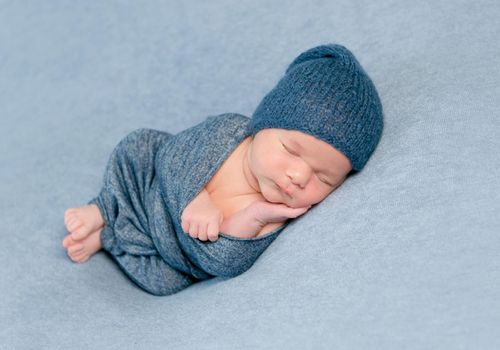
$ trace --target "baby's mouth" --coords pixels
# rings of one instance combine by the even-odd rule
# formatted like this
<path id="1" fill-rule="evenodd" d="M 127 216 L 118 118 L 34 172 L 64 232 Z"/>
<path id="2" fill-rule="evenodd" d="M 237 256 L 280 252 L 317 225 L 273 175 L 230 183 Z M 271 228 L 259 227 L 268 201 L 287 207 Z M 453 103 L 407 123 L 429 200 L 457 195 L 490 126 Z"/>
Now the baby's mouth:
<path id="1" fill-rule="evenodd" d="M 274 183 L 276 187 L 282 194 L 286 195 L 286 196 L 291 198 L 291 197 L 290 193 L 276 182 L 274 182 Z"/>

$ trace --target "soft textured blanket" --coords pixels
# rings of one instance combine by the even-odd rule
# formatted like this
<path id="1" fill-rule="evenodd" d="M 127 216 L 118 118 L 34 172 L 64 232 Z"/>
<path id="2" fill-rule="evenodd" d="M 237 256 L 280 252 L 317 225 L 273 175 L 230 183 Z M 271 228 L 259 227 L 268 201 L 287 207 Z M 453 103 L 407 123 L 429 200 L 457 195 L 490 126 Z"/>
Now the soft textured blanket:
<path id="1" fill-rule="evenodd" d="M 205 186 L 232 152 L 246 137 L 250 136 L 247 126 L 250 119 L 242 115 L 230 113 L 209 117 L 204 121 L 175 135 L 152 129 L 139 129 L 126 136 L 114 149 L 106 167 L 103 186 L 98 196 L 90 201 L 98 206 L 105 222 L 101 237 L 103 249 L 111 254 L 121 268 L 137 285 L 154 295 L 166 295 L 175 293 L 195 282 L 217 276 L 234 277 L 248 270 L 265 249 L 269 246 L 289 222 L 275 230 L 259 237 L 244 239 L 221 233 L 216 242 L 195 240 L 182 230 L 180 217 L 184 209 Z"/>

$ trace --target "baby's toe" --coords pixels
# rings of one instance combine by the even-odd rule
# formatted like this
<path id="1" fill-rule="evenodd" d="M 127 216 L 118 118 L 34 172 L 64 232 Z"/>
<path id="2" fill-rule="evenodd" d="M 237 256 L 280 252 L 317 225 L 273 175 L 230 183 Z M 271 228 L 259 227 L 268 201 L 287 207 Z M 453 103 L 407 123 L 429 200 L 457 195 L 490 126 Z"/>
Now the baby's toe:
<path id="1" fill-rule="evenodd" d="M 83 223 L 78 217 L 74 217 L 68 221 L 67 227 L 68 231 L 72 232 L 81 227 Z"/>
<path id="2" fill-rule="evenodd" d="M 70 259 L 74 262 L 80 262 L 81 257 L 79 255 L 78 257 L 74 255 L 69 255 Z"/>
<path id="3" fill-rule="evenodd" d="M 64 214 L 64 221 L 66 225 L 70 219 L 75 217 L 76 209 L 77 208 L 70 208 L 66 210 Z"/>
<path id="4" fill-rule="evenodd" d="M 89 233 L 88 231 L 89 231 L 87 227 L 84 226 L 86 225 L 81 225 L 76 229 L 71 231 L 72 238 L 77 241 L 80 240 L 81 240 L 87 237 Z"/>
<path id="5" fill-rule="evenodd" d="M 77 258 L 77 262 L 79 263 L 83 263 L 87 261 L 90 257 L 91 256 L 87 254 L 83 254 L 83 255 Z"/>
<path id="6" fill-rule="evenodd" d="M 84 251 L 79 252 L 74 254 L 71 254 L 71 259 L 76 262 L 82 262 L 87 259 L 88 259 L 88 254 Z"/>
<path id="7" fill-rule="evenodd" d="M 72 245 L 68 248 L 68 253 L 72 255 L 73 255 L 82 251 L 84 247 L 83 245 L 79 243 L 76 243 Z"/>
<path id="8" fill-rule="evenodd" d="M 72 238 L 71 234 L 69 234 L 62 240 L 63 247 L 67 248 L 77 242 Z"/>
<path id="9" fill-rule="evenodd" d="M 74 260 L 76 262 L 82 263 L 88 260 L 91 256 L 92 255 L 91 252 L 86 249 L 84 249 L 72 255 L 72 260 Z"/>

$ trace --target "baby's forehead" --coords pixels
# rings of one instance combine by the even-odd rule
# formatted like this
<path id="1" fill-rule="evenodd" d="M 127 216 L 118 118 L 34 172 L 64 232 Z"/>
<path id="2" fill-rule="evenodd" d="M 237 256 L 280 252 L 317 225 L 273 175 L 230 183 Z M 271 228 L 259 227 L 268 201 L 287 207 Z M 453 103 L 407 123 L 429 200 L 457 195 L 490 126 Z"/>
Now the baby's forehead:
<path id="1" fill-rule="evenodd" d="M 323 140 L 321 140 L 313 135 L 310 134 L 302 131 L 289 129 L 270 129 L 274 131 L 274 135 L 273 136 L 277 135 L 286 137 L 287 139 L 300 145 L 305 144 L 316 143 Z"/>
<path id="2" fill-rule="evenodd" d="M 341 167 L 350 170 L 351 164 L 348 158 L 334 146 L 312 135 L 302 131 L 287 129 L 268 129 L 268 133 L 265 134 L 269 139 L 274 138 L 280 138 L 280 140 L 288 142 L 288 146 L 293 146 L 293 151 L 311 158 L 320 160 L 323 163 L 330 164 L 335 163 L 341 164 Z"/>

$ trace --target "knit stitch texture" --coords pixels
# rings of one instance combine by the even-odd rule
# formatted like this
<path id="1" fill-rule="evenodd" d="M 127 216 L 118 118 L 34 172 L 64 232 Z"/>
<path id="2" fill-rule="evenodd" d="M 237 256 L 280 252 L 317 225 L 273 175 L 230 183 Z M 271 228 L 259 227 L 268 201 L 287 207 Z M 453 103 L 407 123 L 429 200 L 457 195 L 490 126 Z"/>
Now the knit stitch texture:
<path id="1" fill-rule="evenodd" d="M 383 110 L 377 91 L 372 81 L 353 54 L 346 47 L 336 44 L 316 46 L 300 54 L 288 67 L 285 74 L 271 91 L 263 99 L 254 112 L 249 126 L 252 135 L 265 128 L 278 128 L 302 131 L 330 144 L 342 153 L 351 161 L 353 172 L 359 171 L 363 168 L 379 142 L 383 128 Z"/>

